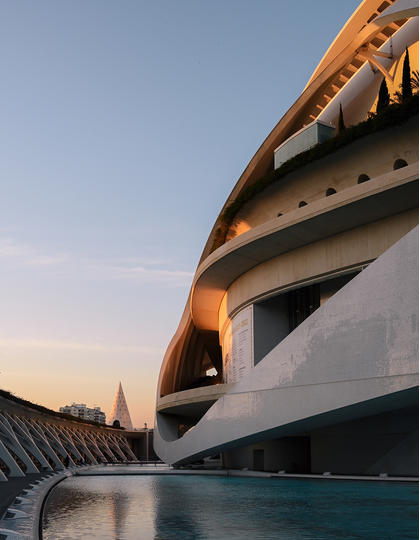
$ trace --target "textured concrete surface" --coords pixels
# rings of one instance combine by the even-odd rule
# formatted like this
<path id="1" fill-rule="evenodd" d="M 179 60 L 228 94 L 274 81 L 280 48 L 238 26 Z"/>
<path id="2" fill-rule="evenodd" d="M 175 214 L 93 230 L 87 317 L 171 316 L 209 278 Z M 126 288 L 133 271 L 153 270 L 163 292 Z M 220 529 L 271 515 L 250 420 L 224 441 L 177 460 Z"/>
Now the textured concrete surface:
<path id="1" fill-rule="evenodd" d="M 158 414 L 155 435 L 155 450 L 165 462 L 177 464 L 269 438 L 274 438 L 362 416 L 366 416 L 409 405 L 413 397 L 408 391 L 418 385 L 417 341 L 417 228 L 398 242 L 333 296 L 260 361 L 258 365 L 215 403 L 198 423 L 179 440 L 177 432 L 177 419 Z"/>

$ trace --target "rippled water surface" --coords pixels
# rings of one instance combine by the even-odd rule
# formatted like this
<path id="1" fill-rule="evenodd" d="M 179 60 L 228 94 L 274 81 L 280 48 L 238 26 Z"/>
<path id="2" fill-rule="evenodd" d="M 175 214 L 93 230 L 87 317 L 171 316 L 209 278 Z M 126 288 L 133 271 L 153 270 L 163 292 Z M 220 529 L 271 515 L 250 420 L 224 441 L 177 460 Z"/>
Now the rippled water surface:
<path id="1" fill-rule="evenodd" d="M 285 540 L 320 539 L 362 539 L 394 540 L 418 538 L 417 485 L 400 483 L 317 480 L 180 476 L 104 476 L 100 477 L 72 477 L 59 484 L 49 497 L 44 516 L 44 538 L 49 540 L 74 539 L 166 540 L 179 539 L 276 539 Z"/>

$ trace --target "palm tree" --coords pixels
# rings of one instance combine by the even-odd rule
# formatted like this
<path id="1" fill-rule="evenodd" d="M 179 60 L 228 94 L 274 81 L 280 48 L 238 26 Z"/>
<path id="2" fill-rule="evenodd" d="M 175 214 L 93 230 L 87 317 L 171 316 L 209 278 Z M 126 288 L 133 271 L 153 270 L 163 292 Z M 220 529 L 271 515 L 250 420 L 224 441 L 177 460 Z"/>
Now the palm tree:
<path id="1" fill-rule="evenodd" d="M 414 91 L 415 89 L 415 93 L 418 93 L 419 89 L 419 70 L 414 70 L 412 71 L 411 82 L 411 86 Z"/>

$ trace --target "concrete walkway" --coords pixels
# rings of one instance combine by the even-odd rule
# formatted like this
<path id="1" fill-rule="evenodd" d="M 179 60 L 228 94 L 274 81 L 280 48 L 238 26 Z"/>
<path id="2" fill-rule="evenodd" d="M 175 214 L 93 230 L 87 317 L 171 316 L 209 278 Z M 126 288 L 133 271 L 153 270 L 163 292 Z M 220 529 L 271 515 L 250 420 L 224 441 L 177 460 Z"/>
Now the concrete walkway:
<path id="1" fill-rule="evenodd" d="M 23 477 L 9 477 L 8 482 L 0 482 L 0 519 L 2 518 L 7 509 L 13 502 L 18 495 L 26 488 L 30 487 L 30 485 L 36 481 L 49 476 L 48 473 L 38 473 L 36 474 L 28 474 Z"/>
<path id="2" fill-rule="evenodd" d="M 209 475 L 238 477 L 285 478 L 310 479 L 325 480 L 346 480 L 371 481 L 404 482 L 418 482 L 418 477 L 365 476 L 347 475 L 337 475 L 329 473 L 319 474 L 296 474 L 282 473 L 264 472 L 248 470 L 218 469 L 175 469 L 166 465 L 149 466 L 141 465 L 109 465 L 92 467 L 86 470 L 75 471 L 75 476 L 103 476 L 126 475 Z"/>

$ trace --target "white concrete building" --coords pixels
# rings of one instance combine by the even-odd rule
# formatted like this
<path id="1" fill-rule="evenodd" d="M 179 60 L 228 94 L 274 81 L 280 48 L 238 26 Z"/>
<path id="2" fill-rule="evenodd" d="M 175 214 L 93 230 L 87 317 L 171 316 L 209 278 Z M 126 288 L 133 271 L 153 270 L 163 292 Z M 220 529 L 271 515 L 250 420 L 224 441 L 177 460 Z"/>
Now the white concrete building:
<path id="1" fill-rule="evenodd" d="M 63 407 L 60 407 L 59 412 L 65 413 L 86 420 L 94 421 L 99 423 L 106 424 L 106 416 L 104 412 L 102 412 L 100 407 L 89 408 L 84 404 L 80 404 L 72 403 L 72 405 L 67 405 Z"/>
<path id="2" fill-rule="evenodd" d="M 225 466 L 270 471 L 380 475 L 418 475 L 418 296 L 417 230 L 418 184 L 418 97 L 406 94 L 397 102 L 376 115 L 378 90 L 384 77 L 391 95 L 400 89 L 407 47 L 412 72 L 418 69 L 418 5 L 410 0 L 364 0 L 350 18 L 324 56 L 301 95 L 267 137 L 235 185 L 213 227 L 203 251 L 180 324 L 167 349 L 158 381 L 154 446 L 159 457 L 170 464 L 184 464 L 221 453 Z M 311 123 L 337 127 L 341 104 L 346 131 L 313 141 Z"/>

